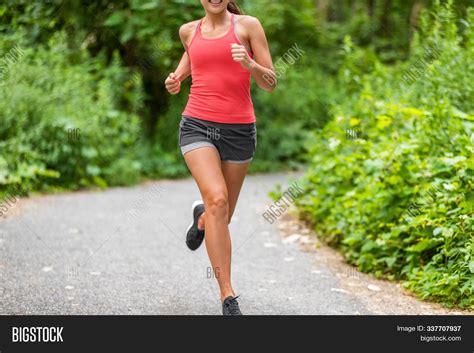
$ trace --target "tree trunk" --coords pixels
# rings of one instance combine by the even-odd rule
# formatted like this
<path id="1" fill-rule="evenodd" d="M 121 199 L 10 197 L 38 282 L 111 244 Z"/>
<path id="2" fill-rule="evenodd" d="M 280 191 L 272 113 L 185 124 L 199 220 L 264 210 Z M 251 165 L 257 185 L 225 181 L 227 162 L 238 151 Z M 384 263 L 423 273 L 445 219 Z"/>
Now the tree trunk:
<path id="1" fill-rule="evenodd" d="M 375 0 L 368 0 L 368 5 L 367 3 L 368 10 L 368 14 L 371 19 L 373 19 L 375 15 Z"/>
<path id="2" fill-rule="evenodd" d="M 413 35 L 416 29 L 417 24 L 420 16 L 420 14 L 425 4 L 424 5 L 425 0 L 415 0 L 412 7 L 410 17 L 409 41 L 409 43 L 410 47 L 413 37 Z"/>
<path id="3" fill-rule="evenodd" d="M 384 33 L 386 34 L 390 32 L 390 23 L 389 25 L 390 12 L 392 1 L 390 0 L 384 0 L 383 9 L 380 21 L 381 28 L 385 28 Z"/>
<path id="4" fill-rule="evenodd" d="M 321 19 L 323 21 L 327 21 L 328 11 L 328 0 L 316 0 L 317 17 Z"/>

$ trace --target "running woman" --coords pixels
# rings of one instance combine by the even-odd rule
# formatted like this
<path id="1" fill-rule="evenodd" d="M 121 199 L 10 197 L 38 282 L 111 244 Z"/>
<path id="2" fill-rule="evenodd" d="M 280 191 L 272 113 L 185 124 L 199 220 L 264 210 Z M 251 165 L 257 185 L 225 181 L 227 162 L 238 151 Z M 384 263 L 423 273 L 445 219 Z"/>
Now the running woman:
<path id="1" fill-rule="evenodd" d="M 276 77 L 265 33 L 258 19 L 242 14 L 235 1 L 223 0 L 200 0 L 206 14 L 204 18 L 182 25 L 179 32 L 185 51 L 175 72 L 170 74 L 165 82 L 167 90 L 174 95 L 180 92 L 181 82 L 191 75 L 192 83 L 187 105 L 180 121 L 179 144 L 186 163 L 198 186 L 203 201 L 196 201 L 192 207 L 192 222 L 186 233 L 186 244 L 192 250 L 196 250 L 205 239 L 208 255 L 220 288 L 220 295 L 224 315 L 242 315 L 231 282 L 231 240 L 228 226 L 231 220 L 244 179 L 255 152 L 257 141 L 256 119 L 250 92 L 250 80 L 252 76 L 259 87 L 270 92 L 276 87 Z"/>

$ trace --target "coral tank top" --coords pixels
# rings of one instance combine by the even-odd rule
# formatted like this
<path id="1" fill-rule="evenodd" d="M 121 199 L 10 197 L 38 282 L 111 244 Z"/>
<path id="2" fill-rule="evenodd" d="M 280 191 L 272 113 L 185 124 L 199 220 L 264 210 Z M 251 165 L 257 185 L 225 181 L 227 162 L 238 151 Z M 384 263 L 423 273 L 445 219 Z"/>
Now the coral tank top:
<path id="1" fill-rule="evenodd" d="M 231 27 L 227 34 L 222 37 L 213 39 L 207 39 L 202 36 L 201 30 L 202 18 L 198 25 L 193 38 L 187 50 L 191 64 L 192 84 L 187 104 L 183 115 L 209 121 L 233 124 L 245 124 L 255 122 L 256 118 L 250 92 L 250 72 L 243 68 L 240 63 L 233 61 L 231 50 L 231 44 L 242 44 L 235 33 L 235 19 L 233 14 L 231 20 Z"/>

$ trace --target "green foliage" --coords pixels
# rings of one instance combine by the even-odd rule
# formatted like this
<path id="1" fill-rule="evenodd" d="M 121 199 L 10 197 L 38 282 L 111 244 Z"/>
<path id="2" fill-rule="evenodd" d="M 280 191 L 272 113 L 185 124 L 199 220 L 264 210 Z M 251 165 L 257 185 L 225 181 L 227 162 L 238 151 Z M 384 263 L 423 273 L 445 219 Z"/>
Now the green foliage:
<path id="1" fill-rule="evenodd" d="M 5 190 L 17 185 L 22 185 L 32 190 L 42 190 L 56 188 L 74 189 L 92 186 L 105 187 L 112 185 L 134 184 L 144 177 L 172 177 L 183 175 L 186 170 L 179 156 L 167 153 L 157 144 L 153 145 L 143 139 L 137 114 L 143 107 L 143 96 L 139 85 L 130 86 L 127 69 L 120 66 L 118 59 L 114 59 L 109 66 L 103 67 L 101 57 L 91 59 L 86 51 L 72 53 L 67 47 L 64 35 L 59 34 L 50 39 L 48 46 L 31 49 L 21 45 L 25 52 L 3 77 L 0 94 L 4 98 L 0 102 L 0 188 Z M 7 52 L 13 43 L 20 43 L 12 38 L 0 43 L 3 52 Z M 126 102 L 129 113 L 119 109 Z"/>
<path id="2" fill-rule="evenodd" d="M 35 50 L 25 47 L 24 54 L 7 72 L 0 90 L 1 99 L 0 104 L 0 184 L 4 186 L 20 184 L 27 185 L 32 189 L 45 189 L 53 185 L 68 188 L 136 182 L 140 175 L 140 167 L 134 162 L 130 162 L 131 149 L 137 142 L 140 135 L 139 121 L 136 115 L 123 113 L 116 108 L 122 93 L 117 91 L 117 87 L 123 87 L 124 69 L 113 63 L 105 69 L 95 60 L 89 59 L 86 52 L 81 53 L 81 64 L 71 64 L 67 58 L 68 51 L 62 34 L 52 38 L 49 45 Z M 9 42 L 1 42 L 1 47 L 7 49 Z"/>
<path id="3" fill-rule="evenodd" d="M 399 0 L 375 3 L 371 9 L 369 3 L 340 0 L 336 2 L 304 0 L 297 4 L 281 1 L 266 0 L 256 1 L 243 0 L 238 1 L 245 13 L 258 17 L 264 26 L 275 63 L 295 44 L 305 51 L 303 57 L 286 69 L 280 80 L 280 87 L 271 95 L 253 87 L 253 97 L 259 122 L 259 148 L 252 170 L 264 171 L 296 166 L 305 160 L 304 149 L 309 130 L 321 128 L 329 119 L 329 113 L 344 97 L 340 92 L 360 90 L 360 79 L 376 61 L 393 62 L 407 56 L 412 25 L 408 25 L 412 16 L 413 8 L 411 3 Z M 108 0 L 83 2 L 75 0 L 66 3 L 55 0 L 42 2 L 21 0 L 9 0 L 0 7 L 0 32 L 3 37 L 22 32 L 22 41 L 27 48 L 46 47 L 49 40 L 58 32 L 68 33 L 64 43 L 69 51 L 64 63 L 77 67 L 82 64 L 85 48 L 94 59 L 92 64 L 89 59 L 83 64 L 92 75 L 101 68 L 109 68 L 106 78 L 117 84 L 110 85 L 108 89 L 114 101 L 109 108 L 127 115 L 139 116 L 140 122 L 140 137 L 146 138 L 136 160 L 147 165 L 145 176 L 160 176 L 165 168 L 172 175 L 179 175 L 185 171 L 176 143 L 177 123 L 186 102 L 186 89 L 177 98 L 169 96 L 162 84 L 169 72 L 173 71 L 183 52 L 183 48 L 178 35 L 178 29 L 182 24 L 203 17 L 204 13 L 198 0 L 180 0 L 158 1 L 138 0 L 117 2 Z M 349 34 L 356 47 L 366 48 L 352 55 L 352 65 L 341 54 L 341 45 L 346 44 L 346 50 L 350 50 L 350 44 L 343 41 Z M 145 152 L 152 153 L 159 151 L 168 155 L 165 159 L 176 165 L 163 168 L 158 163 L 141 154 Z M 471 0 L 457 2 L 457 9 L 461 9 Z M 337 71 L 342 72 L 339 83 L 333 75 Z M 321 8 L 319 4 L 326 4 L 326 8 Z M 340 70 L 341 64 L 346 70 Z"/>
<path id="4" fill-rule="evenodd" d="M 57 31 L 66 30 L 71 61 L 80 54 L 79 48 L 86 48 L 105 67 L 110 65 L 115 53 L 119 53 L 119 66 L 130 68 L 122 74 L 133 73 L 136 79 L 130 76 L 125 91 L 122 86 L 113 87 L 122 97 L 115 109 L 140 116 L 143 136 L 147 136 L 151 142 L 159 143 L 166 152 L 177 156 L 175 133 L 178 121 L 186 99 L 177 100 L 167 94 L 162 84 L 169 72 L 173 71 L 184 50 L 178 36 L 178 29 L 183 23 L 197 19 L 204 15 L 200 2 L 193 0 L 176 0 L 151 2 L 147 0 L 84 2 L 74 0 L 65 4 L 59 1 L 32 2 L 22 1 L 8 1 L 8 6 L 0 6 L 1 23 L 0 33 L 12 33 L 23 28 L 25 46 L 32 47 L 46 43 Z M 292 3 L 268 0 L 256 1 L 239 0 L 245 13 L 258 17 L 264 26 L 275 61 L 282 57 L 295 43 L 306 51 L 300 62 L 288 68 L 280 83 L 279 89 L 271 96 L 254 88 L 254 99 L 259 119 L 259 150 L 253 170 L 276 170 L 287 164 L 298 165 L 303 159 L 301 155 L 307 134 L 306 129 L 321 128 L 328 119 L 330 108 L 340 99 L 335 82 L 325 71 L 328 67 L 334 71 L 340 62 L 339 44 L 343 33 L 350 33 L 355 38 L 362 38 L 357 43 L 368 43 L 373 38 L 372 21 L 367 22 L 367 10 L 363 5 L 356 8 L 357 18 L 349 16 L 354 10 L 349 2 L 345 1 L 336 6 L 331 5 L 327 18 L 319 17 L 315 1 L 309 0 L 299 1 L 297 6 Z M 137 88 L 140 92 L 143 105 L 132 106 L 137 99 L 133 94 Z M 402 18 L 407 15 L 407 6 L 397 6 L 398 16 Z M 265 12 L 272 16 L 259 16 Z M 179 161 L 176 168 L 182 168 Z"/>
<path id="5" fill-rule="evenodd" d="M 341 249 L 348 261 L 358 266 L 360 270 L 373 273 L 377 276 L 404 280 L 405 286 L 423 298 L 440 301 L 451 306 L 474 307 L 474 98 L 470 82 L 474 82 L 474 33 L 469 31 L 463 41 L 456 27 L 454 18 L 439 25 L 439 16 L 450 12 L 449 7 L 439 7 L 434 16 L 425 15 L 423 29 L 429 36 L 414 42 L 413 52 L 423 55 L 429 45 L 435 45 L 441 50 L 435 60 L 421 67 L 420 75 L 415 82 L 405 83 L 402 78 L 409 68 L 419 63 L 419 56 L 414 55 L 408 63 L 390 67 L 374 62 L 368 73 L 362 74 L 357 63 L 360 57 L 358 50 L 349 50 L 342 75 L 349 77 L 357 76 L 358 83 L 351 88 L 352 96 L 335 117 L 322 131 L 314 133 L 310 154 L 312 159 L 304 181 L 306 192 L 297 203 L 303 217 L 314 224 L 318 232 L 325 240 Z M 465 22 L 473 24 L 474 10 Z"/>
<path id="6" fill-rule="evenodd" d="M 283 167 L 300 168 L 306 157 L 301 153 L 303 147 L 311 136 L 309 132 L 314 129 L 321 129 L 329 119 L 331 109 L 333 104 L 341 98 L 336 86 L 333 80 L 314 66 L 309 66 L 307 54 L 304 54 L 300 61 L 288 67 L 279 80 L 278 89 L 270 94 L 265 91 L 254 89 L 253 100 L 257 114 L 258 128 L 258 145 L 255 163 L 261 170 L 277 170 Z"/>

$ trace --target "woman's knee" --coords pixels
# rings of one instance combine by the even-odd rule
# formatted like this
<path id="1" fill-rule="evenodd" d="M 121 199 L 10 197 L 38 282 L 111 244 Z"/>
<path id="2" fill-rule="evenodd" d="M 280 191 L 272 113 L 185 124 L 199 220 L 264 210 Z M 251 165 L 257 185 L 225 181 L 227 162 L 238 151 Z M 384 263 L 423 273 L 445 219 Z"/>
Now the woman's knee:
<path id="1" fill-rule="evenodd" d="M 228 218 L 229 209 L 228 198 L 227 193 L 222 191 L 216 191 L 211 193 L 206 197 L 205 201 L 206 213 L 214 215 L 219 215 Z"/>

